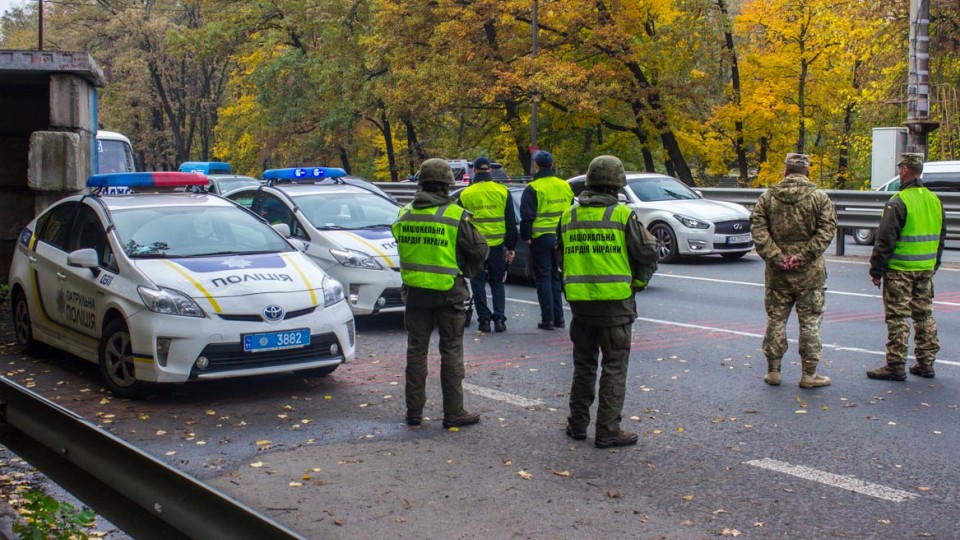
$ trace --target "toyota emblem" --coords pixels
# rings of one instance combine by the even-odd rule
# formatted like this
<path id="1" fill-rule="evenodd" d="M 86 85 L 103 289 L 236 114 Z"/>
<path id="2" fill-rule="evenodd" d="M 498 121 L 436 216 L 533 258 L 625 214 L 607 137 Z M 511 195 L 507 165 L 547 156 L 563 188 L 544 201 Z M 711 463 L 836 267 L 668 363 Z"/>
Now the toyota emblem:
<path id="1" fill-rule="evenodd" d="M 733 223 L 733 229 L 738 231 L 742 229 L 743 225 L 739 223 L 735 223 L 734 225 Z"/>
<path id="2" fill-rule="evenodd" d="M 285 313 L 283 307 L 276 305 L 269 305 L 263 309 L 262 314 L 264 320 L 269 321 L 278 321 L 283 319 Z"/>

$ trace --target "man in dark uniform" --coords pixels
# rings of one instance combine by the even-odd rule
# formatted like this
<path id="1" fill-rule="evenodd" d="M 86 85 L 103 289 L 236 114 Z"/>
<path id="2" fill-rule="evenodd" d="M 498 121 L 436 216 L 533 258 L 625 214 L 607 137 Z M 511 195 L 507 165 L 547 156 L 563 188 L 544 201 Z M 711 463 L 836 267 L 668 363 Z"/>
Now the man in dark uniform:
<path id="1" fill-rule="evenodd" d="M 625 393 L 633 323 L 637 316 L 634 292 L 645 287 L 656 268 L 657 258 L 656 241 L 646 230 L 629 207 L 618 203 L 618 192 L 627 184 L 622 162 L 614 156 L 599 156 L 592 161 L 587 171 L 586 188 L 580 196 L 578 205 L 563 212 L 559 227 L 557 252 L 563 266 L 563 285 L 573 316 L 570 329 L 573 351 L 574 372 L 569 401 L 570 412 L 565 434 L 576 440 L 584 440 L 590 420 L 590 409 L 596 393 L 598 361 L 601 369 L 594 445 L 599 448 L 635 445 L 639 436 L 619 429 Z"/>
<path id="2" fill-rule="evenodd" d="M 940 349 L 936 323 L 932 315 L 932 303 L 934 295 L 933 277 L 940 265 L 946 234 L 944 212 L 939 198 L 922 185 L 923 155 L 918 153 L 903 153 L 898 163 L 901 190 L 891 197 L 884 209 L 871 256 L 869 273 L 875 286 L 880 287 L 882 282 L 885 317 L 888 333 L 886 349 L 886 365 L 867 372 L 868 378 L 898 381 L 907 380 L 905 369 L 910 330 L 909 319 L 913 319 L 916 363 L 908 369 L 911 374 L 927 378 L 935 377 L 934 364 L 936 355 Z"/>
<path id="3" fill-rule="evenodd" d="M 445 160 L 433 158 L 423 162 L 418 175 L 420 188 L 413 201 L 402 209 L 392 229 L 397 242 L 403 283 L 402 294 L 405 305 L 405 326 L 408 332 L 406 378 L 406 423 L 411 426 L 421 425 L 426 396 L 427 360 L 430 341 L 434 328 L 438 328 L 444 415 L 442 423 L 445 428 L 466 426 L 479 422 L 479 414 L 468 413 L 463 407 L 462 381 L 464 377 L 463 342 L 465 303 L 470 297 L 467 280 L 477 274 L 488 254 L 488 247 L 483 237 L 467 219 L 469 213 L 451 201 L 448 191 L 454 180 L 452 172 Z"/>
<path id="4" fill-rule="evenodd" d="M 509 190 L 501 184 L 492 181 L 490 160 L 485 157 L 480 157 L 475 160 L 473 182 L 459 195 L 459 203 L 472 214 L 470 221 L 485 238 L 490 248 L 483 270 L 471 279 L 474 306 L 477 311 L 480 332 L 490 332 L 492 320 L 496 332 L 504 332 L 506 328 L 504 280 L 507 266 L 514 258 L 517 239 L 517 225 L 514 204 Z M 486 296 L 486 282 L 490 285 L 493 310 L 488 307 Z"/>
<path id="5" fill-rule="evenodd" d="M 541 314 L 541 320 L 537 327 L 546 331 L 565 326 L 561 293 L 562 288 L 556 251 L 556 229 L 562 212 L 570 207 L 574 196 L 572 190 L 567 182 L 557 177 L 554 168 L 554 160 L 551 154 L 545 151 L 538 151 L 534 156 L 535 173 L 534 178 L 522 192 L 520 210 L 521 217 L 520 228 L 520 236 L 530 247 L 530 255 L 534 270 L 534 277 Z"/>

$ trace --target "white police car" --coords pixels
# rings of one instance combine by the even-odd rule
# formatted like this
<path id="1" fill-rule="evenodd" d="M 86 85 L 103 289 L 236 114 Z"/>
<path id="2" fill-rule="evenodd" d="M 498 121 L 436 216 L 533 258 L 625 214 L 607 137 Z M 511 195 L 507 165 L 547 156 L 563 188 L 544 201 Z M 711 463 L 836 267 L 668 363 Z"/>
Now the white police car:
<path id="1" fill-rule="evenodd" d="M 162 192 L 161 188 L 205 186 L 208 180 L 201 175 L 173 172 L 94 175 L 86 185 L 94 191 L 117 185 L 130 187 L 138 193 L 114 196 L 90 194 L 65 198 L 43 212 L 21 232 L 9 274 L 16 340 L 25 349 L 40 341 L 97 363 L 109 390 L 122 397 L 140 398 L 149 383 L 168 383 L 295 371 L 323 375 L 355 357 L 354 322 L 340 283 L 326 274 L 260 218 L 224 198 L 202 192 Z"/>
<path id="2" fill-rule="evenodd" d="M 247 176 L 234 174 L 229 163 L 221 162 L 184 162 L 179 166 L 178 171 L 205 175 L 209 181 L 208 191 L 224 196 L 238 189 L 245 187 L 256 187 L 261 184 L 257 179 Z"/>
<path id="3" fill-rule="evenodd" d="M 292 237 L 306 243 L 305 253 L 344 286 L 348 301 L 355 315 L 366 315 L 404 310 L 400 293 L 401 281 L 397 245 L 390 228 L 397 217 L 401 207 L 398 203 L 361 187 L 340 182 L 346 171 L 338 168 L 312 167 L 267 170 L 263 176 L 268 185 L 257 188 L 242 189 L 229 194 L 229 198 L 250 209 L 273 225 L 286 224 Z"/>

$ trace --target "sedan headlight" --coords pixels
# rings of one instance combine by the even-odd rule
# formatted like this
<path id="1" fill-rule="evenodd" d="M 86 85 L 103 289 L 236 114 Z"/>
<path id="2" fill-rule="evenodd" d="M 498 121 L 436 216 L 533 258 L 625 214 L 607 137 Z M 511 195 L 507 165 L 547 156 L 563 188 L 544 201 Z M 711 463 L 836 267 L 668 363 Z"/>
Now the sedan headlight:
<path id="1" fill-rule="evenodd" d="M 674 218 L 678 220 L 680 223 L 689 228 L 698 229 L 707 229 L 711 226 L 707 223 L 697 219 L 679 214 L 674 214 Z"/>
<path id="2" fill-rule="evenodd" d="M 343 250 L 331 249 L 330 251 L 340 264 L 346 267 L 376 270 L 381 270 L 382 266 L 373 258 L 361 252 L 352 250 Z"/>
<path id="3" fill-rule="evenodd" d="M 160 287 L 159 290 L 140 286 L 138 291 L 146 307 L 151 311 L 157 313 L 200 318 L 205 317 L 205 313 L 193 299 L 181 292 L 171 289 Z"/>
<path id="4" fill-rule="evenodd" d="M 324 308 L 329 307 L 345 300 L 344 289 L 340 282 L 333 278 L 326 275 L 322 281 L 322 285 L 324 297 Z"/>

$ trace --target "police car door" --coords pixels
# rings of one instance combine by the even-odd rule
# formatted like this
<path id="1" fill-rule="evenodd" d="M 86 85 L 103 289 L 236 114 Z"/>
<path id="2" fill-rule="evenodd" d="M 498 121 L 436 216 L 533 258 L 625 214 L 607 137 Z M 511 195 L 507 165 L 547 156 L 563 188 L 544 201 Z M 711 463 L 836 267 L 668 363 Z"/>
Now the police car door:
<path id="1" fill-rule="evenodd" d="M 98 338 L 104 303 L 103 283 L 110 284 L 113 278 L 113 273 L 104 271 L 113 258 L 104 228 L 95 210 L 86 204 L 81 204 L 71 234 L 68 248 L 70 253 L 82 249 L 93 249 L 97 255 L 98 266 L 94 268 L 67 266 L 65 270 L 66 277 L 63 281 L 65 325 L 73 330 L 94 338 Z M 97 341 L 81 344 L 86 347 L 96 347 Z"/>
<path id="2" fill-rule="evenodd" d="M 79 206 L 76 201 L 69 201 L 51 207 L 37 222 L 36 238 L 32 253 L 28 254 L 31 270 L 31 280 L 35 302 L 40 313 L 32 317 L 33 323 L 46 333 L 57 339 L 65 337 L 63 283 L 66 278 L 67 254 L 71 228 Z"/>

